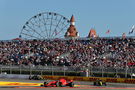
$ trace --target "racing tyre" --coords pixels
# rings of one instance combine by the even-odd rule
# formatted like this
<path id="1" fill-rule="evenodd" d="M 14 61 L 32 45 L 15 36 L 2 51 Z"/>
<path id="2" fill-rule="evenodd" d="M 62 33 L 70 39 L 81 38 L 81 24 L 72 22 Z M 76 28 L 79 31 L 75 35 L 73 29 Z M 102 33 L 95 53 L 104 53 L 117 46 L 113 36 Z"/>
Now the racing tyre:
<path id="1" fill-rule="evenodd" d="M 45 83 L 44 81 L 44 85 L 46 88 L 48 83 L 46 81 Z"/>
<path id="2" fill-rule="evenodd" d="M 61 86 L 58 84 L 61 82 L 57 82 L 56 84 L 56 88 L 57 87 Z"/>
<path id="3" fill-rule="evenodd" d="M 63 87 L 62 82 L 59 82 L 59 86 L 62 87 Z"/>
<path id="4" fill-rule="evenodd" d="M 32 76 L 29 76 L 29 80 L 33 79 L 32 78 Z"/>
<path id="5" fill-rule="evenodd" d="M 70 87 L 74 87 L 74 83 L 72 82 L 70 82 L 69 85 Z"/>
<path id="6" fill-rule="evenodd" d="M 103 82 L 104 86 L 107 86 L 106 82 Z"/>
<path id="7" fill-rule="evenodd" d="M 96 82 L 94 82 L 93 85 L 96 86 Z"/>

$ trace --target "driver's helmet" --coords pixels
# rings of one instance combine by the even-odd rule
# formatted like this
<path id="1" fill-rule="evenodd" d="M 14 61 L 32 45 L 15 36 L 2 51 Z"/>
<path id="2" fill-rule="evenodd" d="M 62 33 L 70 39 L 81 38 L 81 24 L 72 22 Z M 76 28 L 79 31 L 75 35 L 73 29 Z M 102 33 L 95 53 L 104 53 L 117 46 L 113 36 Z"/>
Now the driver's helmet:
<path id="1" fill-rule="evenodd" d="M 70 82 L 73 82 L 73 80 L 70 80 Z"/>

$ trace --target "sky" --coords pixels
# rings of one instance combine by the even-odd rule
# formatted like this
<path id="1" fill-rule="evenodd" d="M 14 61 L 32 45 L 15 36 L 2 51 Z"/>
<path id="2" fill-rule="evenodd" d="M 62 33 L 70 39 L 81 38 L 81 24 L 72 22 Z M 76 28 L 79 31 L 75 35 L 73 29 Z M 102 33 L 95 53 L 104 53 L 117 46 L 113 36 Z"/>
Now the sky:
<path id="1" fill-rule="evenodd" d="M 70 19 L 70 18 L 73 14 L 75 18 L 75 25 L 77 29 L 80 34 L 80 37 L 84 37 L 88 36 L 88 34 L 91 28 L 94 28 L 99 36 L 101 37 L 120 36 L 123 34 L 121 33 L 126 33 L 128 37 L 128 33 L 132 26 L 135 25 L 135 0 L 0 0 L 0 40 L 10 40 L 14 38 L 18 37 L 24 24 L 33 16 L 39 13 L 44 12 L 55 12 L 60 14 Z M 111 31 L 110 34 L 106 34 L 106 31 L 109 29 Z"/>

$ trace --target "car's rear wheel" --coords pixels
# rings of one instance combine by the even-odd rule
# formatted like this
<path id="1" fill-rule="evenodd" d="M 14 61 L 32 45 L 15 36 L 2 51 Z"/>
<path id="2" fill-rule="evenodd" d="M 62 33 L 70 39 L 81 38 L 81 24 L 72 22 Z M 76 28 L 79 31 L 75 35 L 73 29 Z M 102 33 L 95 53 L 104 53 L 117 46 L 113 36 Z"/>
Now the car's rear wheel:
<path id="1" fill-rule="evenodd" d="M 32 78 L 32 76 L 29 76 L 29 80 L 33 79 Z"/>
<path id="2" fill-rule="evenodd" d="M 63 87 L 62 82 L 59 82 L 59 86 L 62 87 Z"/>
<path id="3" fill-rule="evenodd" d="M 107 86 L 106 82 L 103 82 L 104 85 Z"/>
<path id="4" fill-rule="evenodd" d="M 94 82 L 93 85 L 96 86 L 96 82 Z"/>
<path id="5" fill-rule="evenodd" d="M 70 82 L 69 85 L 70 87 L 74 87 L 74 83 L 72 82 Z"/>

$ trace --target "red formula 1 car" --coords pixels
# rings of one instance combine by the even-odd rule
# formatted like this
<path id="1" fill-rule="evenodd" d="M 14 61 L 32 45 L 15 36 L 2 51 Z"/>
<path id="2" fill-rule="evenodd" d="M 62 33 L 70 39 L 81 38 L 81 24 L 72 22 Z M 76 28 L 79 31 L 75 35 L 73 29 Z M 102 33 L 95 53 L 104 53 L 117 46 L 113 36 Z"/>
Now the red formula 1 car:
<path id="1" fill-rule="evenodd" d="M 48 82 L 50 83 L 44 82 L 45 83 L 40 86 L 49 87 L 64 87 L 69 86 L 70 87 L 74 87 L 74 85 L 73 80 L 68 81 L 65 79 L 59 79 L 59 80 Z"/>

